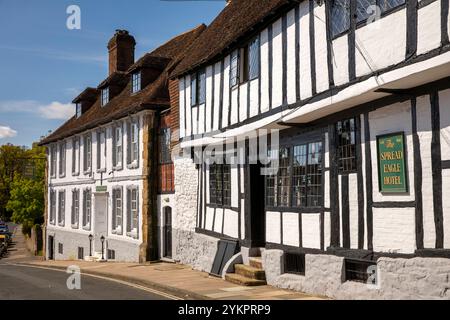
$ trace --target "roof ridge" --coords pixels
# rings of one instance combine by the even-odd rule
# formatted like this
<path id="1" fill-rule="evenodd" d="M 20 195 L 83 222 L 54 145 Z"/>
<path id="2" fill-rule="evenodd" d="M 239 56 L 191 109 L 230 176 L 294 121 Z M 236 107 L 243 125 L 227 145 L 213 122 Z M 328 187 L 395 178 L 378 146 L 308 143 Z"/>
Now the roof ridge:
<path id="1" fill-rule="evenodd" d="M 175 36 L 166 41 L 162 44 L 150 51 L 143 55 L 154 53 L 153 52 L 162 47 L 163 47 L 176 39 L 181 37 L 185 35 L 193 32 L 201 28 L 202 27 L 207 28 L 207 25 L 204 23 L 201 24 L 189 30 Z"/>

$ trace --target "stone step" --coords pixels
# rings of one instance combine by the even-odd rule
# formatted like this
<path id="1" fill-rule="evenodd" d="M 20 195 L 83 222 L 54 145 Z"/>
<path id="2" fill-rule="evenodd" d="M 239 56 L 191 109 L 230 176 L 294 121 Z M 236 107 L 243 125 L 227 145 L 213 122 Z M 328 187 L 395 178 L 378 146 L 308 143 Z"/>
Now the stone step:
<path id="1" fill-rule="evenodd" d="M 249 262 L 250 266 L 259 269 L 263 269 L 262 262 L 262 258 L 260 257 L 249 257 Z"/>
<path id="2" fill-rule="evenodd" d="M 225 275 L 225 279 L 230 282 L 238 285 L 245 286 L 255 286 L 266 285 L 266 281 L 264 280 L 259 280 L 248 278 L 238 274 L 233 273 L 229 273 Z"/>
<path id="3" fill-rule="evenodd" d="M 266 280 L 265 274 L 264 270 L 250 266 L 249 266 L 242 264 L 236 264 L 235 266 L 234 264 L 235 272 L 235 273 L 243 276 L 249 278 L 257 280 Z"/>

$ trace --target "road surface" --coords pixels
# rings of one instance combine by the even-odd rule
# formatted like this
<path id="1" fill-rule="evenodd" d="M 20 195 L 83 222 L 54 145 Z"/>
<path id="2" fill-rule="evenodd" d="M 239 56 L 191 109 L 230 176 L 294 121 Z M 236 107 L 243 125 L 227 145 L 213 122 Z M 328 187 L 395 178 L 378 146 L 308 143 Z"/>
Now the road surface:
<path id="1" fill-rule="evenodd" d="M 26 249 L 20 225 L 13 237 L 13 242 L 6 257 L 0 260 L 0 300 L 93 300 L 161 300 L 171 298 L 169 296 L 149 288 L 140 287 L 122 282 L 118 282 L 85 275 L 80 275 L 80 282 L 81 286 L 80 290 L 70 290 L 67 286 L 67 280 L 71 275 L 62 270 L 43 269 L 19 264 L 24 262 L 28 259 L 33 259 Z M 17 226 L 9 225 L 11 232 Z"/>

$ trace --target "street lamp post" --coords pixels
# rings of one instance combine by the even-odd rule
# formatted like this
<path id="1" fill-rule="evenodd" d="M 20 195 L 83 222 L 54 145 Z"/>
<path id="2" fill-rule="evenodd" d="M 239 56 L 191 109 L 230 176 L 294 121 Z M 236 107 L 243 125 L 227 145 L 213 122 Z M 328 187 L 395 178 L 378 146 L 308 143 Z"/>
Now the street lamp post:
<path id="1" fill-rule="evenodd" d="M 102 260 L 104 260 L 104 245 L 105 237 L 102 235 L 100 239 L 101 240 L 102 248 Z"/>
<path id="2" fill-rule="evenodd" d="M 90 242 L 90 247 L 89 256 L 92 257 L 92 243 L 93 235 L 91 234 L 90 233 L 88 237 Z"/>

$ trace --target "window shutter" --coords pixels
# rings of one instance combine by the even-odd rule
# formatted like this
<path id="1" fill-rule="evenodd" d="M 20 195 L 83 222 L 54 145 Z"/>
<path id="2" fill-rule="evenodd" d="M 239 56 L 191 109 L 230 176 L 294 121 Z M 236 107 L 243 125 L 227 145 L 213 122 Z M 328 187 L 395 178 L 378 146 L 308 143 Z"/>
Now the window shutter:
<path id="1" fill-rule="evenodd" d="M 136 238 L 139 238 L 139 190 L 140 189 L 136 188 Z"/>
<path id="2" fill-rule="evenodd" d="M 117 201 L 117 191 L 118 190 L 114 189 L 112 191 L 112 230 L 115 230 L 117 226 L 116 222 L 117 216 L 117 205 L 116 207 Z"/>
<path id="3" fill-rule="evenodd" d="M 71 225 L 74 225 L 75 223 L 75 190 L 72 190 L 72 198 L 71 215 Z"/>
<path id="4" fill-rule="evenodd" d="M 112 163 L 114 168 L 117 164 L 116 153 L 117 148 L 116 135 L 116 128 L 115 125 L 112 129 Z"/>
<path id="5" fill-rule="evenodd" d="M 82 222 L 83 226 L 86 226 L 86 213 L 87 209 L 86 204 L 87 204 L 86 197 L 86 190 L 83 190 L 83 213 Z"/>
<path id="6" fill-rule="evenodd" d="M 131 189 L 129 188 L 127 188 L 127 223 L 127 232 L 131 232 Z"/>
<path id="7" fill-rule="evenodd" d="M 132 139 L 131 138 L 131 122 L 127 122 L 127 164 L 130 164 L 131 162 L 131 143 Z"/>

